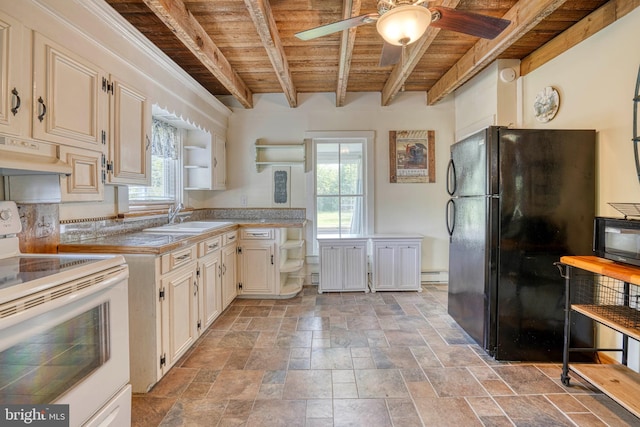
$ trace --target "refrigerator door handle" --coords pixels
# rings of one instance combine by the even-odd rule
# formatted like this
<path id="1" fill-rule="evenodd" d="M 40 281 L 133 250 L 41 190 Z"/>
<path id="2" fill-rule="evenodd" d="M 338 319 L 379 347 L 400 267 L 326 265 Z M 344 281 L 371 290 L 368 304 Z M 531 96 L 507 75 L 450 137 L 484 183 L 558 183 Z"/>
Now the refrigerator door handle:
<path id="1" fill-rule="evenodd" d="M 447 167 L 447 180 L 446 185 L 447 193 L 452 196 L 455 192 L 457 186 L 456 175 L 455 165 L 453 159 L 450 160 Z"/>
<path id="2" fill-rule="evenodd" d="M 455 228 L 455 202 L 452 198 L 447 202 L 446 209 L 446 225 L 448 232 L 450 238 L 451 238 Z"/>

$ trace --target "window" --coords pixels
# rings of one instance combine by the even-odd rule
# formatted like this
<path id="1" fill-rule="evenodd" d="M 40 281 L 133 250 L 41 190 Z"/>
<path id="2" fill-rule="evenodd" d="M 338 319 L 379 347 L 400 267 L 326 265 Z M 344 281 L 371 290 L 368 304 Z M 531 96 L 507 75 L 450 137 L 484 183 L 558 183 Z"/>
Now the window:
<path id="1" fill-rule="evenodd" d="M 362 132 L 346 131 L 344 132 L 308 132 L 307 136 L 313 140 L 314 170 L 309 176 L 308 189 L 313 191 L 307 206 L 308 217 L 312 226 L 307 238 L 312 244 L 308 245 L 310 254 L 317 254 L 317 236 L 324 235 L 342 236 L 349 234 L 368 234 L 372 232 L 373 218 L 373 175 L 368 172 L 373 170 L 371 156 L 373 141 L 373 132 Z"/>
<path id="2" fill-rule="evenodd" d="M 151 164 L 151 186 L 129 186 L 129 198 L 132 203 L 137 204 L 145 204 L 157 202 L 167 202 L 174 203 L 177 199 L 178 175 L 180 144 L 180 133 L 179 129 L 169 124 L 153 118 L 152 129 Z"/>

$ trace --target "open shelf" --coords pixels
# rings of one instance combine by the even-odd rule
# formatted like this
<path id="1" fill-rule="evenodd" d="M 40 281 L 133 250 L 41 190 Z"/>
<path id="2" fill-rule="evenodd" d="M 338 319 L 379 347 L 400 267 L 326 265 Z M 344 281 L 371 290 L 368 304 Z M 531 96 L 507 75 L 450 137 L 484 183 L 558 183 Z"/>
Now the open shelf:
<path id="1" fill-rule="evenodd" d="M 640 417 L 640 401 L 637 396 L 640 396 L 640 375 L 623 365 L 615 364 L 569 364 L 570 369 L 587 381 L 595 386 L 615 401 L 635 415 L 636 417 Z"/>
<path id="2" fill-rule="evenodd" d="M 309 172 L 309 159 L 308 152 L 310 145 L 310 140 L 305 140 L 305 142 L 285 144 L 267 144 L 262 138 L 255 141 L 255 159 L 256 171 L 261 172 L 265 167 L 272 166 L 300 166 L 304 167 L 305 172 Z"/>

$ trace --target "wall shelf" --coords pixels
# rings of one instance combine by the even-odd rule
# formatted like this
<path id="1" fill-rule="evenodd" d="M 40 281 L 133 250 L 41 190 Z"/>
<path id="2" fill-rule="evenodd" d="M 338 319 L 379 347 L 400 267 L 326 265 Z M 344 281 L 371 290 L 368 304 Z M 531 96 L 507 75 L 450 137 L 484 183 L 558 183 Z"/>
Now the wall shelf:
<path id="1" fill-rule="evenodd" d="M 310 169 L 310 158 L 309 154 L 310 140 L 306 140 L 300 143 L 278 144 L 267 144 L 264 139 L 258 139 L 255 143 L 255 163 L 257 172 L 261 172 L 265 167 L 272 166 L 302 166 L 307 173 Z"/>

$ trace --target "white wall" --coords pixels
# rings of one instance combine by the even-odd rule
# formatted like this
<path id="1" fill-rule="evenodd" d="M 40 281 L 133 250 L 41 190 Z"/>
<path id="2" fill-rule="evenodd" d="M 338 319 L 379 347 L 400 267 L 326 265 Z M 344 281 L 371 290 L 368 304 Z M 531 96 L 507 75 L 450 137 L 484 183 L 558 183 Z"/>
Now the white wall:
<path id="1" fill-rule="evenodd" d="M 428 107 L 423 93 L 400 93 L 390 106 L 382 107 L 380 93 L 349 93 L 344 107 L 335 107 L 335 94 L 298 94 L 299 106 L 294 109 L 290 108 L 281 94 L 254 95 L 254 109 L 233 108 L 233 113 L 229 120 L 227 152 L 228 158 L 228 189 L 223 192 L 210 192 L 200 195 L 199 206 L 216 207 L 241 207 L 244 196 L 249 207 L 270 207 L 271 175 L 268 170 L 258 173 L 254 164 L 254 144 L 256 139 L 263 138 L 269 143 L 282 143 L 301 142 L 306 131 L 374 130 L 375 134 L 375 220 L 374 229 L 375 233 L 412 232 L 424 234 L 422 270 L 446 270 L 448 266 L 448 237 L 444 221 L 445 204 L 448 198 L 445 187 L 445 173 L 454 132 L 454 114 L 452 97 L 447 98 L 435 106 Z M 410 129 L 435 129 L 436 141 L 436 182 L 428 184 L 390 184 L 389 179 L 389 152 L 388 131 Z M 292 167 L 292 207 L 306 208 L 305 177 L 301 167 Z"/>
<path id="2" fill-rule="evenodd" d="M 598 153 L 597 215 L 621 217 L 607 202 L 640 202 L 640 185 L 636 173 L 632 145 L 633 101 L 637 75 L 640 64 L 640 7 L 634 11 L 557 58 L 522 78 L 523 126 L 533 128 L 582 128 L 595 129 L 597 134 Z M 554 86 L 558 91 L 561 99 L 559 111 L 553 120 L 545 124 L 539 122 L 534 118 L 532 106 L 537 93 L 546 86 Z M 637 342 L 630 340 L 629 366 L 637 372 L 640 368 L 640 350 Z M 615 346 L 620 337 L 605 328 L 600 328 L 600 346 Z"/>

